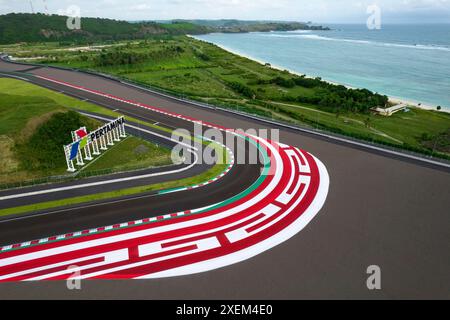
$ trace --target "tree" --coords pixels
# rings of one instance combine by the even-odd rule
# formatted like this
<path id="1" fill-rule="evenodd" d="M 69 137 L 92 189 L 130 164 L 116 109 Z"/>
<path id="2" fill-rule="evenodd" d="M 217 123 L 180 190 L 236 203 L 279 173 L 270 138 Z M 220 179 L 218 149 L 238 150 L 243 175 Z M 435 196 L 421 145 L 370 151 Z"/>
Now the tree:
<path id="1" fill-rule="evenodd" d="M 251 99 L 254 99 L 255 97 L 256 96 L 254 91 L 249 87 L 245 85 L 235 81 L 231 82 L 228 82 L 228 84 L 234 91 L 243 95 Z"/>

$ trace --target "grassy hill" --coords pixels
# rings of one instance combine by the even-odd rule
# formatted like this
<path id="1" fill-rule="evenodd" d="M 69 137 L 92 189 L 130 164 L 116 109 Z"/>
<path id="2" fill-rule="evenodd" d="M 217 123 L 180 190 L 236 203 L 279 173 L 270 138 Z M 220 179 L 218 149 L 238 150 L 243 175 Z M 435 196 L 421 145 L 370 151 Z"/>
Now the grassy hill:
<path id="1" fill-rule="evenodd" d="M 62 146 L 71 142 L 70 130 L 75 130 L 82 126 L 86 126 L 91 129 L 97 127 L 100 123 L 91 119 L 83 117 L 59 104 L 50 98 L 43 96 L 27 96 L 8 94 L 0 93 L 0 138 L 0 155 L 3 164 L 0 168 L 0 184 L 26 180 L 48 175 L 54 175 L 65 174 L 65 160 L 62 150 Z M 8 85 L 9 79 L 0 79 L 0 89 L 4 84 Z"/>
<path id="2" fill-rule="evenodd" d="M 227 33 L 254 32 L 283 31 L 304 30 L 329 30 L 329 27 L 318 26 L 300 22 L 284 21 L 250 21 L 230 19 L 223 19 L 219 20 L 175 20 L 173 21 L 188 23 L 207 27 L 217 29 L 217 31 Z"/>
<path id="3" fill-rule="evenodd" d="M 82 126 L 86 126 L 89 131 L 101 125 L 99 121 L 86 117 L 70 110 L 70 107 L 79 108 L 81 103 L 88 109 L 90 104 L 26 83 L 12 79 L 0 78 L 0 164 L 0 188 L 6 184 L 19 183 L 51 176 L 66 174 L 67 169 L 62 146 L 71 142 L 70 130 L 75 130 Z M 129 137 L 95 159 L 91 165 L 85 167 L 84 171 L 91 175 L 104 173 L 171 164 L 170 151 L 166 149 L 134 137 Z"/>

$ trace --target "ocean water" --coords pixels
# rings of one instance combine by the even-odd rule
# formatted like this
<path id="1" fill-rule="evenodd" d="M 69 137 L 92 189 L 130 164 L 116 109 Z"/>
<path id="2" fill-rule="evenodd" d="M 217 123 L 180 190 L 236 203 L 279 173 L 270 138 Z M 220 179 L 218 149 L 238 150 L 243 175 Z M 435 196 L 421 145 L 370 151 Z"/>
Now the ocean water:
<path id="1" fill-rule="evenodd" d="M 242 55 L 248 56 L 263 62 L 267 62 L 275 66 L 310 76 L 318 76 L 327 80 L 355 87 L 367 88 L 373 91 L 411 101 L 418 102 L 435 107 L 439 105 L 450 110 L 450 24 L 434 25 L 384 25 L 381 30 L 370 30 L 364 25 L 329 25 L 332 31 L 303 31 L 233 34 L 213 34 L 198 36 L 196 38 L 216 44 Z"/>

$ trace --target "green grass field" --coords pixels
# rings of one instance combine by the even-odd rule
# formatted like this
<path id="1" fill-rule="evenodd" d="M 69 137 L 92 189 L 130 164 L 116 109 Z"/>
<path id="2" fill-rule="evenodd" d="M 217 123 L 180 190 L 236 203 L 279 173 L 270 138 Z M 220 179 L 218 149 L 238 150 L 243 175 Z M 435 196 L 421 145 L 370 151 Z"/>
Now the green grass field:
<path id="1" fill-rule="evenodd" d="M 0 185 L 12 183 L 22 183 L 29 180 L 42 179 L 48 176 L 63 175 L 67 174 L 62 145 L 71 143 L 70 129 L 75 129 L 79 127 L 57 129 L 55 135 L 64 136 L 54 149 L 46 150 L 46 146 L 51 144 L 41 141 L 44 137 L 39 137 L 38 131 L 44 126 L 57 114 L 65 114 L 72 108 L 92 111 L 112 115 L 108 110 L 85 102 L 80 101 L 40 87 L 14 79 L 0 78 L 0 136 L 0 157 L 2 164 L 0 168 Z M 119 143 L 96 159 L 93 163 L 86 166 L 83 173 L 108 172 L 120 171 L 158 166 L 171 164 L 170 151 L 166 149 L 135 137 L 131 137 Z M 84 125 L 92 129 L 102 124 L 98 121 L 85 117 L 80 117 L 82 122 L 75 125 Z M 52 158 L 51 166 L 47 166 L 41 162 Z"/>
<path id="2" fill-rule="evenodd" d="M 52 43 L 47 46 L 43 44 L 4 47 L 0 50 L 22 57 L 40 58 L 35 61 L 57 65 L 81 68 L 112 74 L 144 85 L 148 85 L 196 100 L 270 117 L 280 120 L 338 133 L 361 139 L 378 142 L 429 154 L 434 149 L 434 155 L 448 157 L 448 133 L 450 129 L 450 114 L 436 111 L 426 111 L 414 108 L 408 113 L 398 113 L 391 117 L 386 117 L 342 109 L 337 115 L 334 108 L 308 103 L 299 103 L 297 98 L 307 99 L 313 97 L 325 89 L 318 87 L 306 87 L 299 85 L 279 85 L 270 80 L 276 78 L 289 79 L 294 76 L 288 72 L 277 70 L 248 59 L 229 53 L 214 45 L 183 36 L 161 39 L 127 42 L 117 42 L 101 49 L 83 49 L 77 50 Z M 107 65 L 98 65 L 102 54 L 124 60 L 134 56 L 140 58 L 138 62 Z M 239 92 L 229 84 L 238 83 L 245 87 L 247 91 Z M 80 108 L 93 108 L 84 105 Z M 443 143 L 432 143 L 439 140 Z"/>
<path id="3" fill-rule="evenodd" d="M 163 166 L 172 164 L 171 155 L 170 150 L 133 136 L 128 136 L 127 138 L 117 143 L 108 150 L 103 152 L 101 156 L 89 163 L 82 170 L 83 173 L 92 173 L 104 171 L 110 171 L 115 172 L 122 171 L 126 171 L 144 168 Z"/>

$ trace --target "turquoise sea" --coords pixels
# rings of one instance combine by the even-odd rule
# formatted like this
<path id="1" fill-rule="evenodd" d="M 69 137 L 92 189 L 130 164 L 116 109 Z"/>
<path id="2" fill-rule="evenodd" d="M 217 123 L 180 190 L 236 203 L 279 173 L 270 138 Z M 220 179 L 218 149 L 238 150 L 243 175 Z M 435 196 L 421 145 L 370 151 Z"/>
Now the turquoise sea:
<path id="1" fill-rule="evenodd" d="M 437 24 L 433 25 L 384 25 L 381 30 L 370 30 L 364 25 L 328 25 L 332 31 L 303 31 L 233 34 L 213 34 L 198 36 L 196 38 L 216 44 L 236 53 L 269 63 L 275 66 L 310 76 L 318 76 L 324 79 L 356 87 L 366 88 L 383 94 L 433 106 L 439 105 L 450 110 L 450 24 Z"/>

